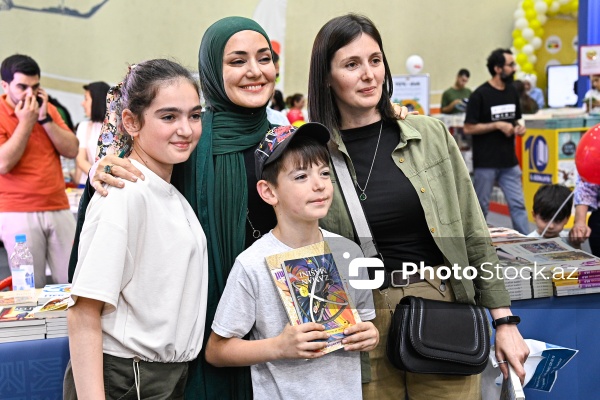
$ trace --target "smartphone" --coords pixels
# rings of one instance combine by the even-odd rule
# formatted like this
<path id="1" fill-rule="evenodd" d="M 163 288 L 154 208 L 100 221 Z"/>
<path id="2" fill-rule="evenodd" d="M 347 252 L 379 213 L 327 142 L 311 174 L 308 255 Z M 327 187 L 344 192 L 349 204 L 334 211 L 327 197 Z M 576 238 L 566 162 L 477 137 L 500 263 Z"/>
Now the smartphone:
<path id="1" fill-rule="evenodd" d="M 36 100 L 38 104 L 39 107 L 41 107 L 43 103 L 43 99 L 39 96 L 36 96 Z"/>

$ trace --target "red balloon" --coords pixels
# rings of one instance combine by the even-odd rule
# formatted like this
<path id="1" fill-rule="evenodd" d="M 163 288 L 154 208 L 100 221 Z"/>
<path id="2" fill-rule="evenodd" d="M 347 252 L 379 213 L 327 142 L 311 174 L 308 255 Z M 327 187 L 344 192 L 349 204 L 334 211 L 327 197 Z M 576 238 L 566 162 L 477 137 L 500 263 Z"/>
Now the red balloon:
<path id="1" fill-rule="evenodd" d="M 597 124 L 588 130 L 581 138 L 577 146 L 575 157 L 575 161 L 578 173 L 581 177 L 583 179 L 587 182 L 600 185 L 600 124 Z"/>

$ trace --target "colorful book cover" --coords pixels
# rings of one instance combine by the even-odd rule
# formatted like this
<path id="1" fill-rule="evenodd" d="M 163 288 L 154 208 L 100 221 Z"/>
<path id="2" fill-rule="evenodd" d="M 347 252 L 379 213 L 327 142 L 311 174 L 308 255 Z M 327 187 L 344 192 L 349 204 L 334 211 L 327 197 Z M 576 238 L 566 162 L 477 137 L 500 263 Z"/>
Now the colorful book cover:
<path id="1" fill-rule="evenodd" d="M 330 335 L 327 346 L 323 351 L 327 353 L 343 348 L 341 341 L 344 337 L 343 330 L 361 321 L 346 288 L 344 281 L 337 268 L 329 247 L 325 241 L 313 245 L 267 257 L 267 263 L 292 325 L 309 322 L 314 322 L 323 324 Z"/>
<path id="2" fill-rule="evenodd" d="M 45 323 L 43 319 L 35 319 L 31 313 L 35 306 L 16 306 L 12 307 L 4 307 L 0 308 L 0 329 L 14 326 L 35 325 L 43 324 Z"/>

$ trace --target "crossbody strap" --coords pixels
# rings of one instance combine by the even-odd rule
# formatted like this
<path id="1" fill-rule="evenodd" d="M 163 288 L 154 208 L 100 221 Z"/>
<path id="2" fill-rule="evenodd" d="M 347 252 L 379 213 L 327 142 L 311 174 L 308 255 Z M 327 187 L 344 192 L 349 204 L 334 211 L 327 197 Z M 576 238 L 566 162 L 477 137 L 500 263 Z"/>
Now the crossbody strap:
<path id="1" fill-rule="evenodd" d="M 350 173 L 343 154 L 332 140 L 330 140 L 328 146 L 332 162 L 341 190 L 357 236 L 364 255 L 367 257 L 380 257 L 376 247 L 370 227 L 368 223 L 363 209 L 355 189 L 355 185 Z"/>

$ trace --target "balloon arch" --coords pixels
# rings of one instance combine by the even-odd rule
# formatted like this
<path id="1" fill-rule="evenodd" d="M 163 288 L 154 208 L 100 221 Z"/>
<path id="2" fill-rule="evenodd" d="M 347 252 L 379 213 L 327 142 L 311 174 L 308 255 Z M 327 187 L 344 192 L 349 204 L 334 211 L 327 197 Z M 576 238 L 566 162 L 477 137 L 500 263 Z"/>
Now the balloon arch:
<path id="1" fill-rule="evenodd" d="M 549 17 L 561 15 L 577 18 L 579 4 L 578 0 L 525 0 L 520 2 L 514 14 L 514 29 L 512 33 L 513 41 L 513 46 L 512 50 L 515 56 L 519 71 L 516 78 L 520 78 L 524 74 L 529 74 L 536 75 L 535 70 L 535 65 L 537 58 L 535 51 L 541 47 L 543 43 L 544 27 Z"/>

